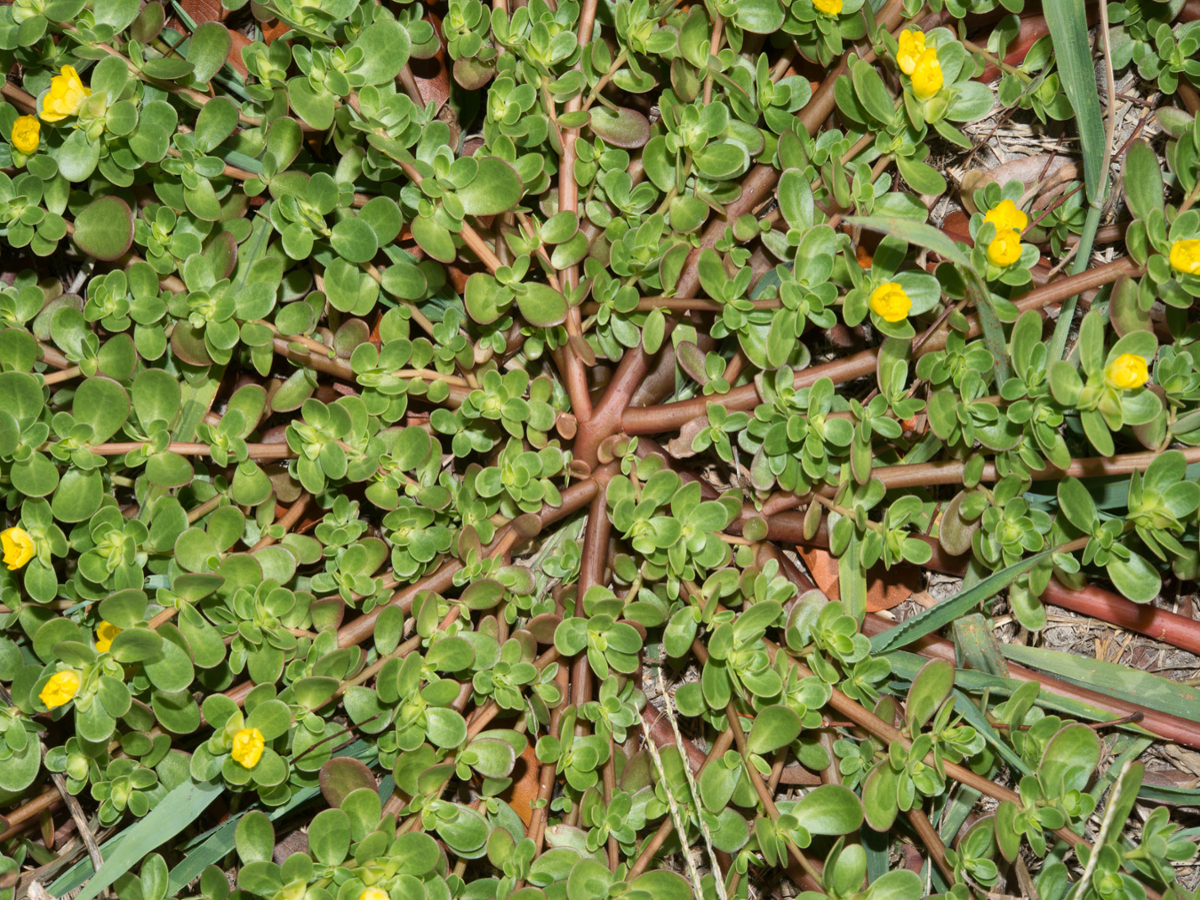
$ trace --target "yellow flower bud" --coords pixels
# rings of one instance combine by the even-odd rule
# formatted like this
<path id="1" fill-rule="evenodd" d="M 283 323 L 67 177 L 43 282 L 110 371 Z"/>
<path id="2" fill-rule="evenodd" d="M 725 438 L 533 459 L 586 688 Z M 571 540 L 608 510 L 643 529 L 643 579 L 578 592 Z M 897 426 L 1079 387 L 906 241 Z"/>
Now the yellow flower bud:
<path id="1" fill-rule="evenodd" d="M 1170 250 L 1169 259 L 1171 267 L 1182 274 L 1200 275 L 1200 239 L 1175 240 Z"/>
<path id="2" fill-rule="evenodd" d="M 889 323 L 894 323 L 904 320 L 907 316 L 912 304 L 910 299 L 900 284 L 893 282 L 888 282 L 875 289 L 870 298 L 869 304 L 872 311 Z"/>
<path id="3" fill-rule="evenodd" d="M 843 7 L 843 0 L 813 0 L 813 4 L 815 9 L 827 16 L 834 17 L 840 15 Z"/>
<path id="4" fill-rule="evenodd" d="M 96 630 L 97 640 L 95 644 L 97 651 L 101 653 L 108 652 L 110 649 L 114 638 L 122 632 L 122 629 L 103 619 Z"/>
<path id="5" fill-rule="evenodd" d="M 63 670 L 53 675 L 39 694 L 39 698 L 48 709 L 53 709 L 64 705 L 72 700 L 80 689 L 81 681 L 79 673 L 73 670 Z"/>
<path id="6" fill-rule="evenodd" d="M 75 114 L 83 103 L 92 93 L 89 87 L 84 86 L 76 70 L 71 66 L 64 66 L 61 70 L 61 74 L 52 78 L 51 87 L 43 99 L 40 114 L 43 121 L 56 122 Z"/>
<path id="7" fill-rule="evenodd" d="M 390 900 L 389 893 L 378 888 L 366 888 L 360 895 L 359 900 Z"/>
<path id="8" fill-rule="evenodd" d="M 34 116 L 20 116 L 15 120 L 10 138 L 13 146 L 22 153 L 31 154 L 37 150 L 40 142 L 40 124 Z"/>
<path id="9" fill-rule="evenodd" d="M 904 74 L 912 76 L 917 66 L 919 57 L 926 50 L 924 32 L 905 30 L 900 33 L 898 51 L 896 57 L 899 68 Z"/>
<path id="10" fill-rule="evenodd" d="M 1109 385 L 1121 391 L 1133 390 L 1141 387 L 1146 384 L 1149 379 L 1148 362 L 1142 357 L 1134 354 L 1124 353 L 1119 356 L 1105 368 L 1105 379 Z"/>
<path id="11" fill-rule="evenodd" d="M 1025 212 L 1017 208 L 1012 200 L 1006 199 L 985 214 L 984 221 L 993 223 L 996 227 L 997 231 L 1014 230 L 1018 232 L 1024 231 L 1028 224 L 1028 217 Z"/>
<path id="12" fill-rule="evenodd" d="M 935 48 L 927 48 L 919 54 L 911 77 L 913 92 L 917 99 L 924 101 L 930 99 L 940 91 L 943 85 L 943 75 Z"/>
<path id="13" fill-rule="evenodd" d="M 992 264 L 1001 267 L 1008 267 L 1020 259 L 1022 252 L 1019 232 L 1009 229 L 998 232 L 988 246 L 987 251 L 987 257 Z"/>
<path id="14" fill-rule="evenodd" d="M 256 728 L 244 728 L 235 733 L 231 753 L 233 759 L 247 769 L 253 769 L 259 762 L 264 751 L 265 745 L 262 733 Z"/>
<path id="15" fill-rule="evenodd" d="M 3 550 L 3 560 L 9 571 L 15 571 L 26 565 L 35 555 L 35 543 L 28 533 L 19 527 L 13 527 L 0 532 L 0 544 Z"/>

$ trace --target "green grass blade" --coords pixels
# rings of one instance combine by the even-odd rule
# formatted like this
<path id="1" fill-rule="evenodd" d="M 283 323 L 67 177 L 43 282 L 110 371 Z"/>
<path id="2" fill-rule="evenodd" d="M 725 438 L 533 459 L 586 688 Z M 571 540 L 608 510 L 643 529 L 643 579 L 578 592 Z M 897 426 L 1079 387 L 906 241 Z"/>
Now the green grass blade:
<path id="1" fill-rule="evenodd" d="M 1055 361 L 1062 359 L 1073 321 L 1078 295 L 1073 295 L 1062 302 L 1050 345 L 1048 360 Z M 1101 209 L 1096 206 L 1089 206 L 1072 270 L 1072 274 L 1081 274 L 1087 267 L 1097 231 L 1100 223 Z"/>
<path id="2" fill-rule="evenodd" d="M 958 619 L 953 623 L 954 641 L 956 648 L 956 656 L 963 667 L 970 668 L 1005 677 L 1009 675 L 1007 665 L 991 627 L 981 614 L 975 613 Z"/>
<path id="3" fill-rule="evenodd" d="M 990 575 L 968 589 L 938 603 L 923 612 L 872 638 L 872 653 L 878 654 L 904 646 L 920 638 L 937 631 L 961 617 L 1011 584 L 1053 553 L 1053 549 L 1044 551 Z"/>
<path id="4" fill-rule="evenodd" d="M 1086 269 L 1100 221 L 1100 211 L 1108 186 L 1108 165 L 1111 149 L 1104 125 L 1089 40 L 1084 0 L 1044 0 L 1045 15 L 1055 52 L 1062 87 L 1075 114 L 1083 156 L 1086 194 L 1089 200 L 1089 207 L 1072 272 L 1079 275 Z M 1060 314 L 1049 348 L 1049 360 L 1062 359 L 1078 298 L 1073 296 L 1063 301 Z"/>
<path id="5" fill-rule="evenodd" d="M 1084 0 L 1045 0 L 1043 7 L 1055 52 L 1062 87 L 1076 116 L 1083 157 L 1087 197 L 1095 204 L 1102 202 L 1107 173 L 1102 169 L 1105 150 L 1105 132 L 1088 35 L 1087 12 Z"/>
<path id="6" fill-rule="evenodd" d="M 1044 710 L 1084 721 L 1107 722 L 1120 718 L 1111 712 L 1073 698 L 1062 696 L 1044 687 L 1039 692 L 1036 704 Z M 955 675 L 955 688 L 969 694 L 979 694 L 986 691 L 995 696 L 1008 697 L 1025 682 L 1014 678 L 1007 678 L 967 669 L 958 669 Z M 897 650 L 886 654 L 897 678 L 890 686 L 894 692 L 907 690 L 907 683 L 897 683 L 910 681 L 929 659 L 906 651 Z M 1119 727 L 1125 732 L 1147 736 L 1153 736 L 1138 725 L 1122 723 Z"/>
<path id="7" fill-rule="evenodd" d="M 1193 721 L 1200 721 L 1200 698 L 1194 688 L 1125 665 L 1075 656 L 1058 651 L 1005 643 L 1001 648 L 1007 658 L 1021 664 L 1041 670 L 1067 681 L 1145 707 Z"/>
<path id="8" fill-rule="evenodd" d="M 952 238 L 934 226 L 914 220 L 887 216 L 848 216 L 843 220 L 848 224 L 891 235 L 936 253 L 948 261 L 964 266 L 969 266 L 970 262 L 968 257 Z"/>
<path id="9" fill-rule="evenodd" d="M 955 708 L 968 724 L 975 728 L 1006 762 L 1023 775 L 1030 775 L 1034 772 L 1016 752 L 996 731 L 976 705 L 962 690 L 955 688 L 954 693 Z"/>
<path id="10" fill-rule="evenodd" d="M 199 817 L 215 798 L 226 789 L 222 781 L 198 784 L 190 779 L 174 789 L 143 819 L 135 823 L 107 844 L 103 850 L 104 862 L 99 871 L 89 880 L 75 900 L 92 900 L 124 874 L 140 863 L 146 856 L 179 833 Z M 60 896 L 70 890 L 73 869 L 48 888 L 52 896 Z"/>
<path id="11" fill-rule="evenodd" d="M 997 384 L 1003 384 L 1010 376 L 1007 340 L 1003 326 L 992 303 L 992 295 L 986 283 L 973 271 L 965 268 L 964 273 L 967 293 L 975 307 L 982 330 L 986 347 L 991 352 L 995 364 Z"/>

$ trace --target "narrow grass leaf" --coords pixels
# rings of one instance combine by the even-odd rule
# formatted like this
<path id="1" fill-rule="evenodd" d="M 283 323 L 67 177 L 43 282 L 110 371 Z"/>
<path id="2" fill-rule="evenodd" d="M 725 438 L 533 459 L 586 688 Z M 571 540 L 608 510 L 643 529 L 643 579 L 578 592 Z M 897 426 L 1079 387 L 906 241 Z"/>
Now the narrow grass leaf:
<path id="1" fill-rule="evenodd" d="M 1082 658 L 1058 651 L 1006 643 L 1002 648 L 1006 657 L 1020 664 L 1032 667 L 1068 681 L 1145 707 L 1193 721 L 1200 721 L 1200 699 L 1195 688 L 1173 682 L 1168 679 L 1124 665 L 1100 660 Z"/>
<path id="2" fill-rule="evenodd" d="M 965 281 L 967 293 L 973 300 L 983 333 L 985 343 L 995 362 L 997 384 L 1002 384 L 1010 378 L 1008 346 L 1003 326 L 992 303 L 990 291 L 985 283 L 973 272 L 967 272 Z"/>
<path id="3" fill-rule="evenodd" d="M 975 613 L 954 621 L 954 641 L 956 648 L 956 656 L 961 666 L 1005 677 L 1009 674 L 1006 662 L 993 632 L 982 615 Z"/>
<path id="4" fill-rule="evenodd" d="M 1054 549 L 1044 551 L 990 575 L 971 587 L 936 604 L 923 612 L 872 638 L 872 653 L 878 654 L 904 646 L 920 638 L 935 632 L 950 624 L 1004 589 L 1053 553 Z"/>
<path id="5" fill-rule="evenodd" d="M 907 242 L 934 252 L 946 260 L 964 266 L 969 266 L 969 258 L 952 238 L 934 226 L 914 220 L 888 216 L 849 216 L 844 221 L 848 224 L 885 234 L 890 234 Z"/>
<path id="6" fill-rule="evenodd" d="M 1088 33 L 1084 0 L 1046 0 L 1044 7 L 1062 86 L 1076 117 L 1084 164 L 1085 186 L 1089 207 L 1072 272 L 1079 275 L 1087 267 L 1100 220 L 1101 205 L 1107 190 L 1107 172 L 1110 149 L 1104 125 Z M 1078 296 L 1071 296 L 1062 302 L 1060 314 L 1048 349 L 1050 362 L 1061 359 L 1068 340 Z"/>
<path id="7" fill-rule="evenodd" d="M 860 841 L 866 855 L 868 883 L 872 883 L 887 873 L 889 868 L 890 854 L 890 842 L 888 834 L 871 829 L 869 825 L 864 822 L 860 829 Z"/>
<path id="8" fill-rule="evenodd" d="M 222 781 L 198 784 L 190 779 L 174 789 L 143 819 L 132 825 L 120 835 L 119 845 L 104 854 L 104 862 L 99 871 L 89 880 L 75 900 L 92 900 L 161 845 L 178 834 L 199 817 L 215 798 L 226 789 Z M 61 886 L 71 873 L 67 873 L 49 889 L 53 896 L 60 896 L 72 888 Z M 109 845 L 118 843 L 115 838 Z"/>
<path id="9" fill-rule="evenodd" d="M 1089 199 L 1095 203 L 1101 202 L 1106 175 L 1103 169 L 1105 133 L 1088 33 L 1087 12 L 1084 0 L 1045 0 L 1043 7 L 1054 49 L 1062 87 L 1076 116 L 1083 156 L 1086 188 Z"/>
<path id="10" fill-rule="evenodd" d="M 1200 805 L 1200 788 L 1189 788 L 1143 784 L 1139 791 L 1139 798 L 1147 802 L 1192 807 Z M 1200 835 L 1200 828 L 1189 829 L 1190 836 Z"/>
<path id="11" fill-rule="evenodd" d="M 1038 693 L 1036 705 L 1046 711 L 1077 719 L 1096 722 L 1109 722 L 1120 717 L 1111 712 L 1073 698 L 1062 696 L 1044 687 Z M 1025 682 L 1021 680 L 991 675 L 973 670 L 959 669 L 955 677 L 955 689 L 971 695 L 987 692 L 1003 697 L 1008 697 Z M 886 654 L 898 679 L 911 679 L 929 659 L 906 651 L 896 650 Z M 1152 737 L 1147 731 L 1135 725 L 1123 723 L 1120 727 L 1127 732 Z M 908 684 L 892 681 L 891 687 L 901 692 L 907 691 Z"/>
<path id="12" fill-rule="evenodd" d="M 955 708 L 968 724 L 975 728 L 1006 762 L 1025 775 L 1034 774 L 1026 762 L 1019 756 L 990 723 L 971 699 L 962 690 L 955 688 L 954 693 Z"/>

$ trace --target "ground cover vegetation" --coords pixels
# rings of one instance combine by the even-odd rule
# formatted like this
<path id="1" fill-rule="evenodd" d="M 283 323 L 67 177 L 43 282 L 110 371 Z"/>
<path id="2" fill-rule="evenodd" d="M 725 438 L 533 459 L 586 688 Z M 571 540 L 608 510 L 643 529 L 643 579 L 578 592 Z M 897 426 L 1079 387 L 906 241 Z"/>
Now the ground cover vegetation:
<path id="1" fill-rule="evenodd" d="M 1200 649 L 1195 598 L 1200 562 L 1200 230 L 1200 9 L 1194 1 L 970 0 L 446 0 L 435 3 L 358 0 L 13 0 L 0 10 L 0 543 L 0 894 L 138 900 L 482 900 L 714 898 L 1192 900 L 1200 707 L 1187 680 Z M 1115 657 L 1060 648 L 1051 637 L 1066 611 L 1125 644 Z M 971 168 L 1007 122 L 1045 145 L 1031 160 Z M 1158 664 L 1121 659 L 1134 639 Z"/>

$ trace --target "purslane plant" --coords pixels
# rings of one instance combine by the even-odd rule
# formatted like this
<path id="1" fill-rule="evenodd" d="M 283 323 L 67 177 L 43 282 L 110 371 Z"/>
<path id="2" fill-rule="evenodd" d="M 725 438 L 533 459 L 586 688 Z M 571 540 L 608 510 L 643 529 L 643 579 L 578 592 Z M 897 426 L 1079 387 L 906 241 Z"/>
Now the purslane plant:
<path id="1" fill-rule="evenodd" d="M 1108 609 L 1131 629 L 1169 583 L 1200 575 L 1200 363 L 1190 311 L 1200 292 L 1200 118 L 1163 105 L 1155 117 L 1167 141 L 1122 147 L 1123 253 L 1068 278 L 1058 274 L 1084 217 L 1083 194 L 1043 193 L 1041 180 L 993 180 L 966 197 L 945 178 L 1000 111 L 1071 120 L 1074 85 L 1048 37 L 1009 64 L 1019 0 L 988 36 L 973 33 L 994 0 L 778 0 L 387 3 L 229 0 L 197 22 L 197 3 L 19 0 L 0 7 L 0 541 L 0 784 L 3 893 L 113 889 L 121 899 L 338 900 L 747 897 L 785 877 L 807 898 L 896 900 L 1034 893 L 1046 900 L 1191 900 L 1183 870 L 1197 849 L 1162 801 L 1194 803 L 1195 790 L 1144 784 L 1141 756 L 1154 736 L 1200 748 L 1186 702 L 1153 674 L 1104 695 L 1050 676 L 1069 667 L 1042 647 L 1005 648 L 984 618 L 1007 612 L 1033 634 L 1047 628 L 1046 591 L 1109 584 Z M 1111 64 L 1190 101 L 1198 30 L 1175 5 L 1130 1 L 1110 9 Z M 869 612 L 873 581 L 957 558 L 963 590 L 889 633 Z M 833 555 L 838 598 L 817 591 L 780 543 L 819 543 Z M 78 830 L 110 829 L 143 853 L 102 845 L 52 842 L 60 803 Z M 1039 653 L 1040 685 L 1005 660 L 1005 650 Z M 919 876 L 888 852 L 915 843 L 925 856 Z M 957 232 L 942 217 L 950 198 L 972 213 Z M 275 840 L 299 815 L 307 826 L 303 845 Z M 952 623 L 955 648 L 940 656 L 934 632 Z M 195 800 L 221 794 L 226 824 Z M 992 63 L 1003 73 L 995 89 L 977 78 Z"/>

